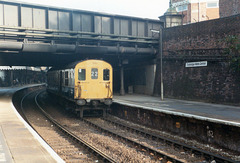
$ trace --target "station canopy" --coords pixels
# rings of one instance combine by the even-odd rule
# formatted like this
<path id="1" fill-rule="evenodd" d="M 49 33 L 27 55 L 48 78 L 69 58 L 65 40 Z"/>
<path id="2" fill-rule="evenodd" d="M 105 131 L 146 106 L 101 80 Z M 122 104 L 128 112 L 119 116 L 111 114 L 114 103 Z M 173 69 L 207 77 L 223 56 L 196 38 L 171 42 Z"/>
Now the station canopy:
<path id="1" fill-rule="evenodd" d="M 9 70 L 23 70 L 38 71 L 45 71 L 46 69 L 46 67 L 34 67 L 20 66 L 0 66 L 0 71 Z"/>

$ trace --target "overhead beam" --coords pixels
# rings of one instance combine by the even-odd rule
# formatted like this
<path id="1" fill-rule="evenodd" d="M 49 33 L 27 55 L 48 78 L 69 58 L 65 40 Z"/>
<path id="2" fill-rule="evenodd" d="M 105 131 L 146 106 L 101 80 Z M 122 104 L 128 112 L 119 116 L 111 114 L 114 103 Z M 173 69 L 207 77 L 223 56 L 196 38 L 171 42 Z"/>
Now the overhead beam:
<path id="1" fill-rule="evenodd" d="M 153 55 L 157 54 L 157 53 L 156 49 L 152 48 L 145 48 L 131 47 L 127 47 L 119 46 L 121 47 L 111 46 L 105 46 L 85 45 L 79 45 L 61 44 L 41 43 L 28 43 L 14 42 L 10 42 L 2 41 L 4 42 L 0 42 L 0 50 L 7 50 L 7 52 L 12 51 L 24 52 L 28 52 L 35 53 L 33 52 L 40 53 L 53 53 L 57 54 L 58 53 L 62 53 L 85 54 L 104 54 L 102 55 L 111 54 L 127 54 L 146 55 Z"/>

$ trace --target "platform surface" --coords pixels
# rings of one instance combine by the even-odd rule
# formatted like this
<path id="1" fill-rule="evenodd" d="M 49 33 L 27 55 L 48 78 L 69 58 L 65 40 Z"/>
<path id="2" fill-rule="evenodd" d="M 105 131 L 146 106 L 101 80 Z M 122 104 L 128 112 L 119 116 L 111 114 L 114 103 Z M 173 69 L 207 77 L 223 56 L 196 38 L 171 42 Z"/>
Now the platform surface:
<path id="1" fill-rule="evenodd" d="M 62 160 L 58 158 L 55 154 L 50 148 L 50 150 L 40 141 L 38 136 L 34 135 L 29 129 L 23 121 L 19 116 L 12 104 L 12 96 L 15 91 L 21 88 L 0 88 L 0 163 L 5 162 L 35 162 L 62 162 Z"/>
<path id="2" fill-rule="evenodd" d="M 126 94 L 128 95 L 121 96 L 117 95 L 114 95 L 113 102 L 121 104 L 130 106 L 135 107 L 157 111 L 169 114 L 172 114 L 181 116 L 192 117 L 197 119 L 209 121 L 218 123 L 222 123 L 227 125 L 231 125 L 240 127 L 240 107 L 235 106 L 223 105 L 208 103 L 190 101 L 171 99 L 165 98 L 162 102 L 160 98 L 161 97 L 156 97 L 136 94 L 130 95 Z"/>

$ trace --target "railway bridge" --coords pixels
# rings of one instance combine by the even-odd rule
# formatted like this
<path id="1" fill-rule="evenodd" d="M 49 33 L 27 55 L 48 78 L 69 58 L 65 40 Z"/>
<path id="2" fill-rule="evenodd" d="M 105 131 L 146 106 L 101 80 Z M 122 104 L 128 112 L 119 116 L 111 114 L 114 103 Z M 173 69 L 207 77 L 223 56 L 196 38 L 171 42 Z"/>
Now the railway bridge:
<path id="1" fill-rule="evenodd" d="M 158 40 L 150 30 L 151 29 L 159 29 L 162 23 L 157 20 L 144 19 L 140 18 L 92 12 L 86 11 L 57 8 L 46 6 L 42 6 L 4 1 L 0 1 L 0 65 L 20 65 L 43 66 L 55 66 L 68 63 L 77 59 L 94 58 L 104 58 L 105 60 L 114 61 L 121 59 L 142 58 L 152 58 L 157 54 Z"/>
<path id="2" fill-rule="evenodd" d="M 90 59 L 103 59 L 109 62 L 118 71 L 116 79 L 120 76 L 119 81 L 124 82 L 123 76 L 124 72 L 123 68 L 140 66 L 142 70 L 143 65 L 147 65 L 152 64 L 158 52 L 159 42 L 159 34 L 153 33 L 150 29 L 159 30 L 163 23 L 158 20 L 155 20 L 124 16 L 70 9 L 36 5 L 2 0 L 0 3 L 0 65 L 15 66 L 57 66 L 64 65 L 77 60 Z M 138 76 L 136 70 L 127 70 L 126 75 L 129 77 Z M 149 70 L 137 71 L 145 75 L 147 71 L 151 71 L 151 76 L 154 76 L 154 70 L 152 66 Z M 139 81 L 144 84 L 147 77 L 144 75 Z M 131 84 L 131 78 L 129 81 L 124 81 Z M 121 90 L 124 90 L 122 83 Z M 114 85 L 120 85 L 119 83 Z"/>

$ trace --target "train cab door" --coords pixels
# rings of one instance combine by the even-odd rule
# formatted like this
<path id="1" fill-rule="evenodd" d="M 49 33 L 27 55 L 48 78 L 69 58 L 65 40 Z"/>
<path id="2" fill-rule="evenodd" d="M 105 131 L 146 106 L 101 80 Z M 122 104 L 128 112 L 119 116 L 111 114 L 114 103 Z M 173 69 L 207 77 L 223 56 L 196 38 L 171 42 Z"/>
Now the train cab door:
<path id="1" fill-rule="evenodd" d="M 105 98 L 112 98 L 112 78 L 111 80 L 112 76 L 112 71 L 108 68 L 104 68 L 102 72 L 103 73 L 101 85 L 103 88 L 102 92 L 103 94 L 102 96 Z"/>
<path id="2" fill-rule="evenodd" d="M 91 71 L 90 74 L 90 78 L 88 86 L 87 85 L 88 90 L 88 94 L 89 98 L 94 98 L 96 99 L 101 97 L 101 90 L 99 86 L 100 75 L 99 68 L 95 67 L 90 68 L 92 69 L 88 69 Z"/>
<path id="3" fill-rule="evenodd" d="M 78 71 L 74 73 L 78 74 L 76 75 L 77 77 L 75 84 L 75 93 L 74 98 L 77 99 L 85 98 L 86 96 L 86 82 L 87 84 L 86 77 L 86 70 L 85 68 L 81 68 L 81 67 L 76 70 Z"/>
<path id="4" fill-rule="evenodd" d="M 95 67 L 91 68 L 91 76 L 89 82 L 88 91 L 88 96 L 92 98 L 99 99 L 106 98 L 110 98 L 112 96 L 110 84 L 110 70 L 106 68 L 102 67 L 94 68 Z"/>

